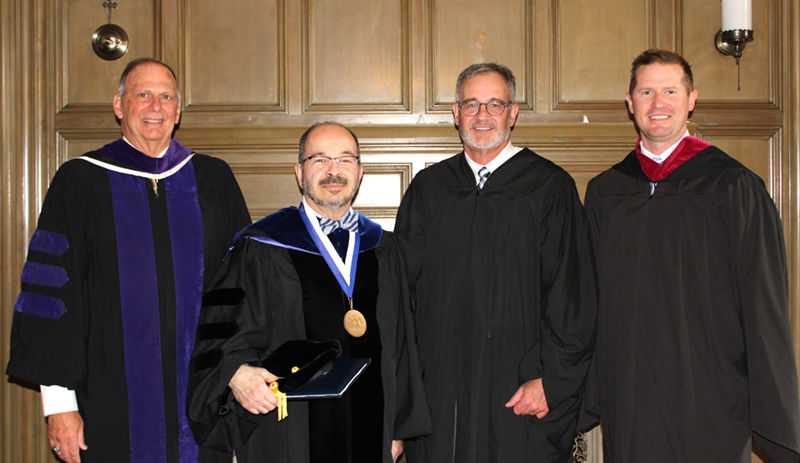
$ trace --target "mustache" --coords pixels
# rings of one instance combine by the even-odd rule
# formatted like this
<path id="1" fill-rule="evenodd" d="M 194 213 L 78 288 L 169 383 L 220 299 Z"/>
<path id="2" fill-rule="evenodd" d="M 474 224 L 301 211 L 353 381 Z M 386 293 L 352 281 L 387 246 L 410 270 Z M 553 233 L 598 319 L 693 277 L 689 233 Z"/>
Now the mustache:
<path id="1" fill-rule="evenodd" d="M 317 184 L 321 186 L 331 184 L 337 184 L 346 185 L 348 184 L 348 180 L 342 177 L 337 175 L 338 176 L 330 176 L 322 180 Z"/>
<path id="2" fill-rule="evenodd" d="M 498 128 L 498 124 L 493 120 L 473 120 L 471 124 L 470 123 L 470 128 L 473 129 L 477 126 L 487 126 L 496 129 Z"/>

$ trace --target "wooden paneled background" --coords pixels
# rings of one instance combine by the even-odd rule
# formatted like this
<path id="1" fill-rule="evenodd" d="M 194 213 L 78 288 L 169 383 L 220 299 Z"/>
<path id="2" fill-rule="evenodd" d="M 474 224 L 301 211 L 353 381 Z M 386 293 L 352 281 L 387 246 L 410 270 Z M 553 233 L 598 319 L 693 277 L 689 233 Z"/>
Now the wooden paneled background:
<path id="1" fill-rule="evenodd" d="M 798 181 L 800 174 L 800 6 L 796 0 L 754 0 L 754 41 L 745 49 L 741 70 L 741 91 L 737 91 L 734 59 L 718 54 L 712 40 L 721 22 L 719 0 L 119 0 L 112 21 L 128 30 L 130 51 L 119 61 L 103 61 L 93 54 L 89 40 L 93 30 L 108 20 L 101 0 L 0 0 L 0 234 L 0 363 L 7 363 L 9 330 L 25 252 L 48 183 L 60 163 L 119 136 L 110 104 L 119 74 L 129 59 L 150 54 L 176 68 L 185 109 L 177 139 L 189 147 L 224 158 L 235 170 L 254 219 L 300 200 L 292 171 L 299 134 L 314 121 L 335 120 L 351 126 L 361 139 L 366 175 L 356 206 L 389 228 L 405 188 L 417 171 L 460 150 L 450 111 L 457 73 L 473 61 L 498 61 L 511 67 L 518 80 L 517 99 L 522 109 L 512 138 L 515 144 L 530 147 L 568 169 L 582 190 L 590 178 L 622 158 L 637 138 L 624 106 L 630 62 L 643 48 L 658 47 L 679 51 L 692 63 L 700 96 L 690 126 L 699 136 L 727 150 L 764 178 L 783 218 L 791 271 L 791 312 L 796 354 L 800 354 L 800 249 L 798 242 Z M 0 385 L 0 463 L 51 461 L 37 391 L 5 380 Z M 592 461 L 600 461 L 597 437 L 591 439 Z"/>

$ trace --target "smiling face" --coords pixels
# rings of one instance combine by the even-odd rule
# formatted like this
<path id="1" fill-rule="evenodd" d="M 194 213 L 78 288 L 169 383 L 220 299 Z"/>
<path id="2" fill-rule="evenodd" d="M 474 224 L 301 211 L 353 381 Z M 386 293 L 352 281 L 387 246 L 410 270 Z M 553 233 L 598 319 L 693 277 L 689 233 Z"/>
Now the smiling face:
<path id="1" fill-rule="evenodd" d="M 180 104 L 178 100 L 176 82 L 168 69 L 156 63 L 147 62 L 134 67 L 127 76 L 124 96 L 115 95 L 113 102 L 114 113 L 120 121 L 123 136 L 136 148 L 149 156 L 155 157 L 169 145 L 173 130 L 180 118 Z"/>
<path id="2" fill-rule="evenodd" d="M 467 116 L 459 109 L 458 102 L 453 105 L 454 119 L 464 146 L 465 151 L 470 158 L 484 165 L 495 157 L 505 146 L 509 140 L 510 130 L 516 119 L 519 110 L 517 104 L 511 104 L 499 117 L 487 114 L 485 106 L 481 106 L 479 112 L 473 116 Z M 496 72 L 485 72 L 476 75 L 464 82 L 457 100 L 461 102 L 474 99 L 479 103 L 486 103 L 493 99 L 508 102 L 510 98 L 508 86 L 502 76 Z"/>
<path id="3" fill-rule="evenodd" d="M 304 161 L 312 156 L 319 155 L 335 158 L 346 156 L 358 156 L 358 148 L 354 139 L 346 129 L 334 124 L 325 124 L 314 128 L 307 136 L 303 154 L 303 161 L 295 165 L 296 180 L 303 190 L 303 194 L 310 206 L 319 213 L 331 219 L 339 219 L 346 213 L 355 197 L 363 175 L 363 164 L 357 163 L 350 167 L 340 166 L 335 160 L 329 164 L 316 167 L 311 161 Z"/>
<path id="4" fill-rule="evenodd" d="M 689 91 L 685 84 L 683 68 L 679 65 L 656 62 L 638 68 L 636 76 L 636 85 L 632 92 L 626 96 L 629 111 L 633 114 L 635 122 L 639 130 L 644 147 L 655 154 L 661 154 L 664 150 L 678 141 L 685 134 L 689 113 L 696 106 L 697 90 Z"/>

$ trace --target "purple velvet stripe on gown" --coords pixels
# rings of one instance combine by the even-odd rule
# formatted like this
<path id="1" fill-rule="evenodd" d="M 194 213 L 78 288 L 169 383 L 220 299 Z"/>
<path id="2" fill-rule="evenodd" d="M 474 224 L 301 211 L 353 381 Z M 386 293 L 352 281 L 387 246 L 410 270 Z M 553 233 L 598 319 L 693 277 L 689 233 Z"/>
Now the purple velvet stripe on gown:
<path id="1" fill-rule="evenodd" d="M 66 270 L 62 267 L 37 262 L 27 261 L 23 268 L 21 279 L 22 282 L 55 288 L 59 288 L 66 284 L 69 280 Z"/>
<path id="2" fill-rule="evenodd" d="M 123 330 L 125 368 L 127 385 L 131 463 L 147 463 L 166 460 L 166 428 L 164 410 L 164 392 L 160 324 L 153 235 L 146 183 L 142 178 L 109 171 L 116 232 Z"/>
<path id="3" fill-rule="evenodd" d="M 69 243 L 65 235 L 57 233 L 49 232 L 37 229 L 34 233 L 29 245 L 29 249 L 46 253 L 58 256 L 62 255 L 69 247 Z"/>
<path id="4" fill-rule="evenodd" d="M 195 172 L 191 160 L 178 172 L 167 179 L 165 184 L 175 280 L 176 302 L 176 352 L 179 429 L 178 443 L 181 463 L 197 462 L 198 448 L 190 429 L 186 413 L 186 397 L 188 385 L 188 366 L 193 347 L 194 335 L 200 311 L 203 280 L 204 261 L 203 250 L 203 224 L 198 198 Z"/>

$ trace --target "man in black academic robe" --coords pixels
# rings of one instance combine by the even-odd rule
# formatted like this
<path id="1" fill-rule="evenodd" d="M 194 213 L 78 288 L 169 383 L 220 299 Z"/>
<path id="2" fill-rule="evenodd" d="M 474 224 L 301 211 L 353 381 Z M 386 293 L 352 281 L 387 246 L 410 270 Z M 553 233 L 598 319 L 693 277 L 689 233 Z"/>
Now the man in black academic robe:
<path id="1" fill-rule="evenodd" d="M 22 274 L 22 289 L 15 305 L 8 374 L 42 386 L 50 443 L 58 457 L 69 462 L 197 462 L 198 451 L 184 414 L 189 362 L 203 289 L 215 271 L 235 233 L 250 221 L 243 198 L 229 167 L 223 161 L 195 153 L 170 138 L 181 111 L 174 75 L 163 63 L 149 59 L 131 61 L 122 76 L 120 92 L 114 98 L 115 115 L 120 119 L 124 138 L 63 164 L 56 174 L 47 193 Z"/>
<path id="2" fill-rule="evenodd" d="M 406 443 L 410 462 L 549 462 L 566 460 L 572 446 L 583 382 L 589 365 L 595 320 L 593 267 L 584 214 L 573 180 L 564 170 L 527 149 L 515 148 L 508 139 L 519 108 L 513 103 L 514 81 L 510 69 L 494 64 L 476 64 L 464 70 L 458 80 L 454 115 L 465 151 L 420 172 L 411 183 L 401 203 L 395 228 L 409 269 L 409 277 L 416 301 L 415 318 L 424 380 L 432 410 L 433 435 Z"/>
<path id="3" fill-rule="evenodd" d="M 689 135 L 685 125 L 696 99 L 689 64 L 679 55 L 661 50 L 649 50 L 635 59 L 627 102 L 642 137 L 625 159 L 590 182 L 585 200 L 598 272 L 599 301 L 596 352 L 588 386 L 583 429 L 599 420 L 603 428 L 604 460 L 616 462 L 750 462 L 751 442 L 772 462 L 800 462 L 800 413 L 797 378 L 789 324 L 786 258 L 780 218 L 761 179 L 716 147 Z"/>
<path id="4" fill-rule="evenodd" d="M 339 124 L 325 123 L 313 126 L 302 136 L 296 174 L 304 194 L 300 208 L 285 208 L 257 222 L 242 231 L 205 296 L 191 368 L 188 412 L 195 435 L 202 446 L 228 451 L 235 449 L 239 463 L 267 461 L 282 463 L 330 462 L 392 462 L 402 453 L 402 440 L 429 432 L 430 422 L 421 380 L 403 263 L 393 236 L 350 207 L 363 174 L 356 136 Z M 275 397 L 266 385 L 277 378 L 266 369 L 255 366 L 287 341 L 306 339 L 320 341 L 336 340 L 341 344 L 343 357 L 370 357 L 372 362 L 341 399 L 288 400 L 288 417 L 280 421 L 274 412 Z M 343 316 L 354 309 L 363 315 L 367 332 L 360 334 L 343 325 Z"/>

